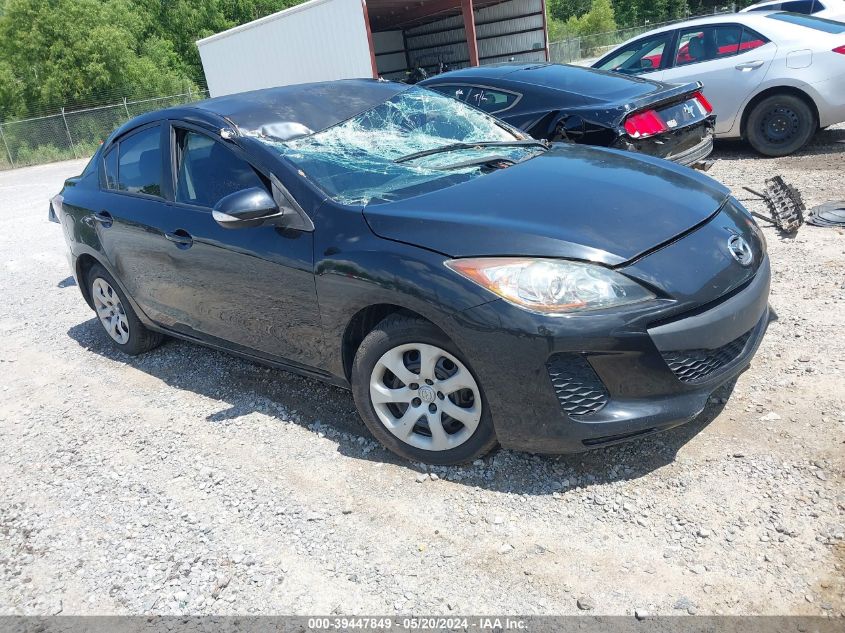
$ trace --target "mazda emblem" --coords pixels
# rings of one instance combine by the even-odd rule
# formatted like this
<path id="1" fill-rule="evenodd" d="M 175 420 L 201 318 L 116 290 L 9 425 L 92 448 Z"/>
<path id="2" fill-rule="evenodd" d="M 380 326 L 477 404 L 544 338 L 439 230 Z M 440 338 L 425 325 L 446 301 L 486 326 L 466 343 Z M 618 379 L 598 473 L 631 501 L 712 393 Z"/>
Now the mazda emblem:
<path id="1" fill-rule="evenodd" d="M 745 239 L 738 235 L 732 235 L 728 241 L 728 249 L 730 253 L 737 262 L 744 266 L 747 266 L 751 264 L 753 259 L 753 253 L 751 247 Z"/>

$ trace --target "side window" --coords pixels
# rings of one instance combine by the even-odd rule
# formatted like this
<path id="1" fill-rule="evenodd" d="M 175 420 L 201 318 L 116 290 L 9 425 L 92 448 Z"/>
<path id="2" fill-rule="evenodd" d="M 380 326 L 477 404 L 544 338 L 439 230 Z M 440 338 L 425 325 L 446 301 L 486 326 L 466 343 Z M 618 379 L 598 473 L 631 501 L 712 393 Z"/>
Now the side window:
<path id="1" fill-rule="evenodd" d="M 675 65 L 679 66 L 708 61 L 737 54 L 739 50 L 742 33 L 742 28 L 738 25 L 724 25 L 726 26 L 708 27 L 700 29 L 690 29 L 681 32 L 675 57 Z"/>
<path id="2" fill-rule="evenodd" d="M 156 125 L 126 137 L 119 142 L 118 149 L 117 189 L 133 193 L 140 193 L 157 196 L 161 196 L 161 183 L 162 167 L 160 141 L 160 127 Z"/>
<path id="3" fill-rule="evenodd" d="M 466 102 L 488 113 L 494 113 L 499 112 L 508 108 L 516 102 L 519 97 L 517 94 L 484 88 L 473 88 L 466 99 Z"/>
<path id="4" fill-rule="evenodd" d="M 729 56 L 737 54 L 740 49 L 740 43 L 742 35 L 742 27 L 738 25 L 715 26 L 714 32 L 716 53 L 715 58 Z"/>
<path id="5" fill-rule="evenodd" d="M 814 0 L 791 0 L 786 2 L 782 3 L 781 8 L 784 11 L 809 15 L 824 10 L 824 7 L 818 2 Z"/>
<path id="6" fill-rule="evenodd" d="M 741 53 L 742 52 L 755 49 L 769 42 L 767 39 L 761 35 L 747 28 L 744 28 L 742 37 L 739 48 Z"/>
<path id="7" fill-rule="evenodd" d="M 241 159 L 231 150 L 208 136 L 190 131 L 178 130 L 177 135 L 177 153 L 178 167 L 176 201 L 211 208 L 223 197 L 241 190 L 253 187 L 267 188 L 264 182 L 250 165 Z"/>
<path id="8" fill-rule="evenodd" d="M 467 86 L 453 85 L 437 85 L 430 88 L 445 95 L 456 99 L 460 101 L 465 101 L 470 90 Z"/>
<path id="9" fill-rule="evenodd" d="M 109 189 L 118 189 L 117 174 L 117 166 L 118 150 L 117 146 L 113 146 L 105 156 L 104 159 L 104 164 L 105 182 L 101 185 Z"/>
<path id="10" fill-rule="evenodd" d="M 669 32 L 634 42 L 625 47 L 597 67 L 603 70 L 609 70 L 627 74 L 638 74 L 648 72 L 660 68 L 664 50 L 668 45 L 673 33 Z"/>

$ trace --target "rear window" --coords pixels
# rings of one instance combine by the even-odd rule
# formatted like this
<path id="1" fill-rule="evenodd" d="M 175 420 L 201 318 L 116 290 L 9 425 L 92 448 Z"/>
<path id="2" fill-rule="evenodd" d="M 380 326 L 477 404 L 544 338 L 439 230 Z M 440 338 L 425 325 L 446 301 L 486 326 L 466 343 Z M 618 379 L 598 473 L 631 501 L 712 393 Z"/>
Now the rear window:
<path id="1" fill-rule="evenodd" d="M 536 85 L 597 98 L 610 97 L 621 93 L 627 95 L 634 96 L 652 91 L 654 85 L 641 83 L 622 75 L 596 72 L 588 68 L 555 64 L 551 64 L 540 69 L 521 71 L 514 75 L 517 80 Z M 653 61 L 649 68 L 659 67 L 663 44 L 661 40 L 659 47 L 648 45 L 640 48 L 636 55 L 637 59 L 636 69 L 639 73 L 642 69 L 639 63 L 642 52 L 653 55 Z M 621 55 L 617 55 L 599 68 L 603 70 L 608 69 L 616 70 L 617 59 Z M 627 62 L 623 64 L 627 68 Z"/>
<path id="2" fill-rule="evenodd" d="M 845 33 L 845 24 L 838 22 L 817 17 L 793 13 L 784 12 L 771 14 L 765 17 L 824 32 L 835 34 Z"/>
<path id="3" fill-rule="evenodd" d="M 813 14 L 826 9 L 821 3 L 816 0 L 791 0 L 793 1 L 784 2 L 780 7 L 783 11 L 804 14 Z"/>

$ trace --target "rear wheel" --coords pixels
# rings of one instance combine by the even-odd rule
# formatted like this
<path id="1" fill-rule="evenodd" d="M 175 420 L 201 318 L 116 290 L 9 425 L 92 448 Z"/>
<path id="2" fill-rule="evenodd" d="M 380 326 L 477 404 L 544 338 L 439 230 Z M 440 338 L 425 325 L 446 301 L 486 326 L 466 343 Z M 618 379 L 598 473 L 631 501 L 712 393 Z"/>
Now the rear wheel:
<path id="1" fill-rule="evenodd" d="M 814 114 L 805 101 L 793 95 L 787 94 L 777 94 L 765 98 L 754 106 L 748 117 L 746 127 L 746 136 L 752 147 L 761 154 L 772 157 L 785 156 L 798 150 L 810 140 L 816 131 L 817 125 Z"/>
<path id="2" fill-rule="evenodd" d="M 116 347 L 128 355 L 137 355 L 153 349 L 161 343 L 163 336 L 146 328 L 140 321 L 127 299 L 111 275 L 101 265 L 96 264 L 88 271 L 87 278 L 88 288 L 98 320 Z"/>
<path id="3" fill-rule="evenodd" d="M 492 421 L 482 390 L 468 364 L 448 338 L 428 321 L 412 317 L 392 316 L 381 323 L 362 341 L 355 358 L 352 375 L 354 398 L 361 417 L 373 435 L 389 450 L 409 460 L 439 465 L 458 464 L 473 460 L 489 452 L 496 444 Z"/>

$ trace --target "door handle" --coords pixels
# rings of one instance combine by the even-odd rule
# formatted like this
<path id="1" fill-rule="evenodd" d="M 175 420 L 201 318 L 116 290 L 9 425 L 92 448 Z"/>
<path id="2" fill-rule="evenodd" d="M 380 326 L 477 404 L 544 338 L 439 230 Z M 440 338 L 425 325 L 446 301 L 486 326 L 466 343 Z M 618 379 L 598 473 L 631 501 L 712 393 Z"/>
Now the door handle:
<path id="1" fill-rule="evenodd" d="M 735 68 L 741 71 L 747 71 L 759 68 L 765 63 L 761 60 L 755 60 L 757 61 L 752 61 L 736 65 Z"/>
<path id="2" fill-rule="evenodd" d="M 113 222 L 113 218 L 109 212 L 102 210 L 104 211 L 94 212 L 90 217 L 95 221 L 99 223 L 105 228 L 107 228 L 111 226 Z"/>
<path id="3" fill-rule="evenodd" d="M 164 237 L 175 244 L 180 248 L 186 249 L 191 247 L 193 243 L 193 238 L 188 232 L 182 229 L 177 229 L 176 231 L 170 232 L 164 232 Z"/>

